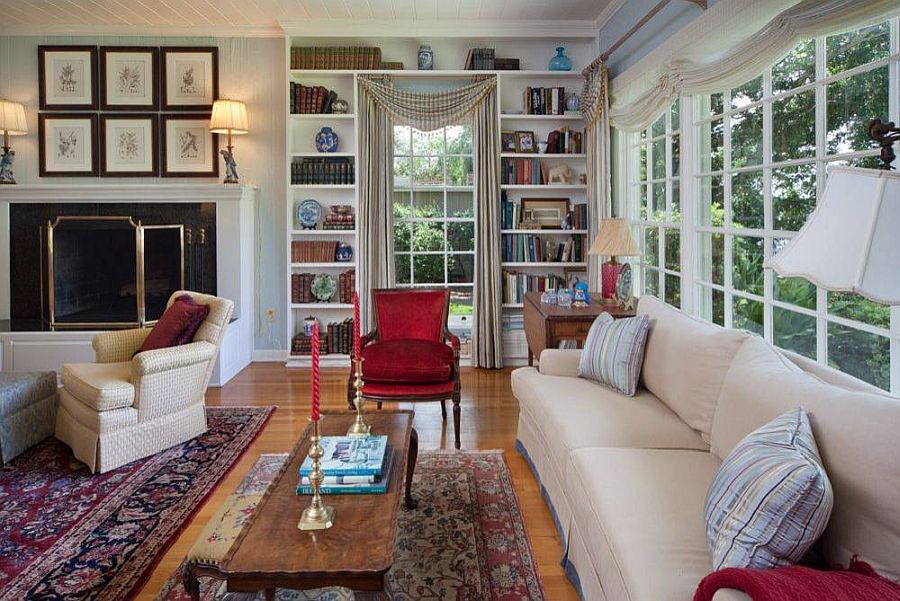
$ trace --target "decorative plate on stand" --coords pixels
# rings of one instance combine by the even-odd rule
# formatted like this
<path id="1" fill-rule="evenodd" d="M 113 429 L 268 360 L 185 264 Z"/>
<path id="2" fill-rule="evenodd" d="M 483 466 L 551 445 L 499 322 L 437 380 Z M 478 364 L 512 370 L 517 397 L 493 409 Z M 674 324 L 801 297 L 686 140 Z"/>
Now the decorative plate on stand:
<path id="1" fill-rule="evenodd" d="M 316 199 L 307 199 L 298 204 L 296 210 L 296 220 L 301 227 L 305 229 L 315 229 L 322 217 L 322 206 Z"/>
<path id="2" fill-rule="evenodd" d="M 624 263 L 621 268 L 619 273 L 615 291 L 615 297 L 617 302 L 624 307 L 629 308 L 632 301 L 632 271 L 630 263 Z"/>
<path id="3" fill-rule="evenodd" d="M 314 276 L 311 286 L 311 291 L 318 302 L 329 302 L 332 298 L 337 290 L 337 283 L 332 275 L 325 273 L 321 273 Z"/>

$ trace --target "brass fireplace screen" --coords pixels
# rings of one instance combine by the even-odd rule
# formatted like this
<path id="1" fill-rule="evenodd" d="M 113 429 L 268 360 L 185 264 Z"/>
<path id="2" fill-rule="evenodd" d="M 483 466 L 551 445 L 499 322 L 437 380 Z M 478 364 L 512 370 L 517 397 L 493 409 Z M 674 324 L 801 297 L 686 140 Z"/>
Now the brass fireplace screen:
<path id="1" fill-rule="evenodd" d="M 171 294 L 184 286 L 184 225 L 143 225 L 126 216 L 60 216 L 43 228 L 46 270 L 41 279 L 45 292 L 42 296 L 44 316 L 52 329 L 76 328 L 91 329 L 138 327 L 155 323 L 161 315 Z"/>

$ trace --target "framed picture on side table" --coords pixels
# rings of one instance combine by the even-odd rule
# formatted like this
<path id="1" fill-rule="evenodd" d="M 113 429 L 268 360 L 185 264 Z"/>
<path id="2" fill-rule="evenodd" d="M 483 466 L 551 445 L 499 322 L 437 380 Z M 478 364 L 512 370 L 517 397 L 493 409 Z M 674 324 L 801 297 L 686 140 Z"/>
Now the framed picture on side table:
<path id="1" fill-rule="evenodd" d="M 156 110 L 158 103 L 157 78 L 159 49 L 154 47 L 100 47 L 100 110 L 108 111 L 131 110 Z"/>
<path id="2" fill-rule="evenodd" d="M 39 177 L 68 176 L 94 176 L 98 175 L 97 136 L 98 119 L 96 114 L 62 113 L 39 113 Z"/>
<path id="3" fill-rule="evenodd" d="M 100 117 L 100 175 L 106 177 L 113 176 L 120 177 L 154 177 L 158 175 L 157 152 L 157 116 L 153 114 L 105 114 Z"/>
<path id="4" fill-rule="evenodd" d="M 210 114 L 200 113 L 196 114 L 183 114 L 161 115 L 160 128 L 162 177 L 217 177 L 219 172 L 218 147 L 217 136 L 211 133 L 209 128 Z"/>
<path id="5" fill-rule="evenodd" d="M 97 46 L 38 46 L 38 62 L 39 106 L 41 110 L 89 110 L 96 109 L 98 105 L 97 92 Z"/>
<path id="6" fill-rule="evenodd" d="M 163 111 L 211 111 L 213 103 L 218 97 L 218 47 L 162 47 L 161 90 Z"/>
<path id="7" fill-rule="evenodd" d="M 587 270 L 583 267 L 565 267 L 563 271 L 566 284 L 566 287 L 573 291 L 575 285 L 581 282 L 586 282 L 588 277 Z"/>

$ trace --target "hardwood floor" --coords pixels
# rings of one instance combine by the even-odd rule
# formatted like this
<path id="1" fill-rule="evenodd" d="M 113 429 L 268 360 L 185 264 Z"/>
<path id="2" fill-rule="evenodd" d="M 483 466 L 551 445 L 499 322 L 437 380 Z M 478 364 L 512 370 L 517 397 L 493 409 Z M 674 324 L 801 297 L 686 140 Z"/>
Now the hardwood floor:
<path id="1" fill-rule="evenodd" d="M 547 597 L 551 601 L 576 601 L 578 597 L 559 563 L 562 551 L 551 514 L 541 497 L 538 485 L 524 459 L 514 448 L 519 406 L 510 389 L 509 369 L 499 371 L 464 368 L 462 372 L 462 411 L 461 440 L 463 449 L 503 449 L 510 469 Z M 211 388 L 207 395 L 207 404 L 224 406 L 271 405 L 279 406 L 262 433 L 166 553 L 137 599 L 152 600 L 181 561 L 214 511 L 237 486 L 260 454 L 288 452 L 307 424 L 310 390 L 309 371 L 304 369 L 288 369 L 279 363 L 254 363 L 221 389 Z M 420 449 L 453 449 L 453 433 L 452 418 L 443 426 L 438 402 L 414 405 Z M 322 400 L 324 409 L 346 409 L 346 370 L 323 369 Z"/>

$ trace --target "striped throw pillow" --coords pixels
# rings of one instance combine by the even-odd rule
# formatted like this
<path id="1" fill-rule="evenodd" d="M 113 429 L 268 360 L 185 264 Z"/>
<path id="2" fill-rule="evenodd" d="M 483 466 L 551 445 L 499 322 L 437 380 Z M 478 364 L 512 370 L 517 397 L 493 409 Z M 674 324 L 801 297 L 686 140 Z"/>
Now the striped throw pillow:
<path id="1" fill-rule="evenodd" d="M 833 505 L 833 492 L 820 458 L 807 415 L 801 407 L 786 413 L 746 436 L 731 452 L 720 467 L 709 490 L 705 510 L 709 550 L 716 570 L 724 568 L 769 568 L 797 563 L 809 550 L 826 528 Z"/>
<path id="2" fill-rule="evenodd" d="M 615 320 L 610 314 L 604 312 L 597 317 L 589 330 L 580 359 L 578 376 L 594 380 L 628 396 L 635 395 L 644 355 L 644 350 L 650 319 L 648 315 Z"/>

